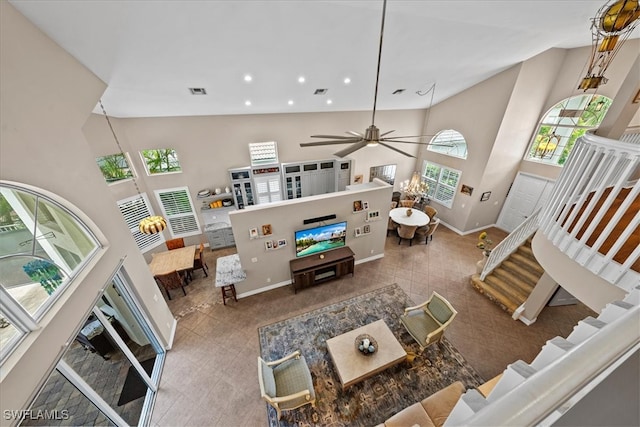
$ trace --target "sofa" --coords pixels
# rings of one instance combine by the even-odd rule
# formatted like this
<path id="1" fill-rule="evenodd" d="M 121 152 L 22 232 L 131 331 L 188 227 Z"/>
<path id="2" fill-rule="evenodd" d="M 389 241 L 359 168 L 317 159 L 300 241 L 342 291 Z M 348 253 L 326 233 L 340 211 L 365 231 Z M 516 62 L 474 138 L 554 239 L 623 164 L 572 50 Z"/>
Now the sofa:
<path id="1" fill-rule="evenodd" d="M 465 391 L 464 386 L 459 380 L 419 402 L 415 403 L 392 416 L 383 423 L 375 427 L 411 427 L 415 426 L 426 427 L 440 427 L 443 425 L 459 399 Z"/>

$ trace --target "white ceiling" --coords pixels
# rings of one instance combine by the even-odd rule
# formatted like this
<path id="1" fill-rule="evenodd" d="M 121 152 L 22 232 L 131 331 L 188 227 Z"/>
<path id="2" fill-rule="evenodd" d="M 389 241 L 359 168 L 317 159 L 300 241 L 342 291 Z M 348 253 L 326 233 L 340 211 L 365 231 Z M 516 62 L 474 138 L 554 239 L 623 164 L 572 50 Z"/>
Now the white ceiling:
<path id="1" fill-rule="evenodd" d="M 382 9 L 382 0 L 339 1 L 303 0 L 275 1 L 245 1 L 55 0 L 42 1 L 10 0 L 18 10 L 107 84 L 103 102 L 109 114 L 118 117 L 134 117 L 368 110 L 372 109 Z M 428 108 L 432 94 L 418 95 L 436 83 L 434 103 L 441 101 L 513 65 L 553 47 L 566 48 L 591 45 L 590 21 L 605 0 L 476 0 L 472 1 L 388 0 L 377 106 L 379 110 Z M 192 96 L 188 87 L 204 87 L 207 96 Z M 328 88 L 327 95 L 313 95 L 317 88 Z M 395 89 L 407 89 L 401 95 L 391 95 Z M 250 84 L 244 81 L 245 73 L 254 77 Z M 301 74 L 307 79 L 303 85 L 296 81 Z M 349 85 L 342 83 L 345 77 L 352 79 Z"/>

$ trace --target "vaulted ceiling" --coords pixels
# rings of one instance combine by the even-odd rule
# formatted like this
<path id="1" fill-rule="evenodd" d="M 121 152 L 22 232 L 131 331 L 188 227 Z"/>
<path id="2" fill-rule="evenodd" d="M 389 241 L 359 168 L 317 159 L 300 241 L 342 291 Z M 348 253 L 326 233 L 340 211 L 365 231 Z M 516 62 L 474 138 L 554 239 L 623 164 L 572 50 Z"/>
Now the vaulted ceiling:
<path id="1" fill-rule="evenodd" d="M 270 0 L 266 1 L 145 1 L 141 0 L 47 1 L 10 0 L 12 4 L 31 21 L 108 85 L 102 100 L 111 116 L 134 117 L 368 110 L 372 108 L 383 1 Z M 435 104 L 503 70 L 551 48 L 569 48 L 589 45 L 591 41 L 591 19 L 606 1 L 578 0 L 547 1 L 535 0 L 474 0 L 470 1 L 388 0 L 380 74 L 378 105 L 379 110 L 427 108 L 433 94 L 427 90 L 435 83 Z M 188 88 L 205 88 L 207 95 L 192 95 Z M 324 95 L 314 95 L 315 89 L 328 89 Z"/>

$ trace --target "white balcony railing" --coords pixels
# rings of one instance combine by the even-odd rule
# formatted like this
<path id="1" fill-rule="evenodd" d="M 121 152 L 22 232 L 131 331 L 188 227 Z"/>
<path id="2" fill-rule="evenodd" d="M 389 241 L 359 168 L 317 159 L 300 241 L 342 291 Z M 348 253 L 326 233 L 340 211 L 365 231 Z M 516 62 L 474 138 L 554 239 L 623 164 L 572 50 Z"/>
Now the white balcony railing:
<path id="1" fill-rule="evenodd" d="M 547 206 L 541 214 L 539 230 L 559 249 L 576 262 L 611 283 L 628 290 L 640 284 L 640 144 L 622 142 L 600 137 L 587 133 L 578 140 L 568 161 L 555 185 L 555 190 Z"/>

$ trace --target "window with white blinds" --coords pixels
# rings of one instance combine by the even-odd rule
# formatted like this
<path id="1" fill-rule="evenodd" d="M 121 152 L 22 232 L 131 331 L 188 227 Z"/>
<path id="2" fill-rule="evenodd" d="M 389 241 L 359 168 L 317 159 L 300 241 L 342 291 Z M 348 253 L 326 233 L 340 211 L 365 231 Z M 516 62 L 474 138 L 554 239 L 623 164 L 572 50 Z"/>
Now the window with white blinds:
<path id="1" fill-rule="evenodd" d="M 152 234 L 145 234 L 140 232 L 138 225 L 143 218 L 154 215 L 147 197 L 145 193 L 117 201 L 118 206 L 128 227 L 129 228 L 138 247 L 143 253 L 162 244 L 165 240 L 162 233 Z"/>
<path id="2" fill-rule="evenodd" d="M 450 208 L 452 207 L 455 194 L 461 175 L 461 171 L 449 168 L 433 163 L 425 161 L 423 165 L 423 180 L 427 182 L 429 186 L 428 196 L 439 203 Z"/>
<path id="3" fill-rule="evenodd" d="M 155 193 L 161 207 L 172 237 L 183 237 L 200 234 L 201 233 L 199 223 L 189 194 L 188 187 L 180 187 L 171 189 L 155 190 Z"/>

